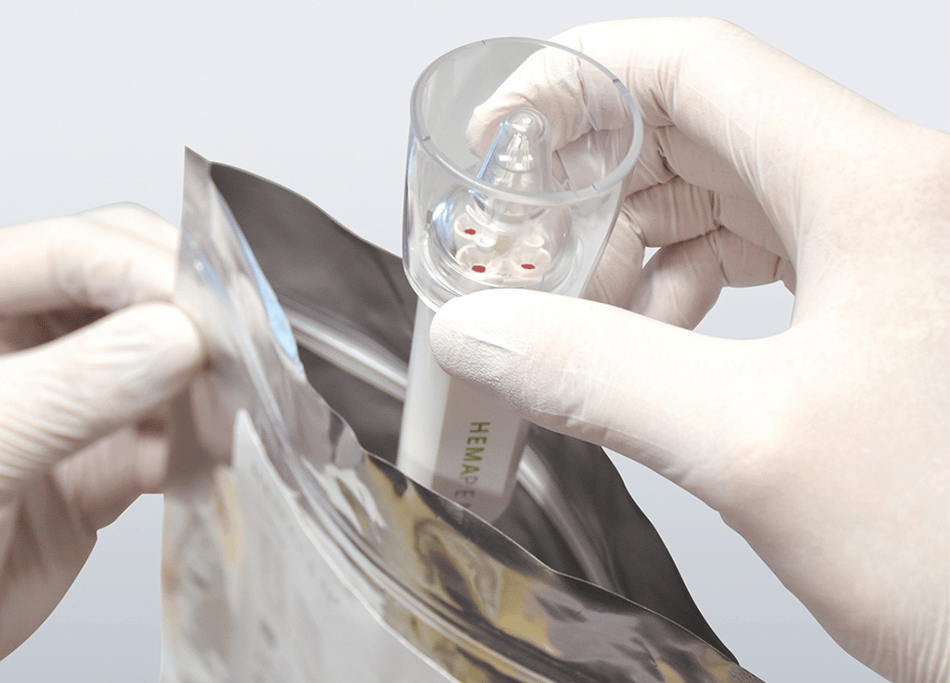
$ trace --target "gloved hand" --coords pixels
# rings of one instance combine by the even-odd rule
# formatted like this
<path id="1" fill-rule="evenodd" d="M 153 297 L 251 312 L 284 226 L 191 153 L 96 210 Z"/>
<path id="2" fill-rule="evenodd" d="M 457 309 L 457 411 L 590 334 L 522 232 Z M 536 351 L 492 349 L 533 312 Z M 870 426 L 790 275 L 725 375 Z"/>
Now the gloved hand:
<path id="1" fill-rule="evenodd" d="M 648 132 L 641 160 L 629 179 L 627 199 L 589 293 L 599 303 L 527 291 L 487 291 L 451 301 L 437 314 L 431 331 L 432 349 L 444 369 L 492 390 L 515 411 L 546 427 L 607 446 L 652 468 L 700 498 L 722 515 L 848 652 L 895 682 L 948 680 L 950 524 L 948 489 L 948 322 L 950 318 L 950 137 L 905 122 L 730 25 L 711 20 L 649 20 L 600 24 L 575 29 L 555 39 L 602 62 L 630 88 L 642 109 Z M 503 114 L 520 105 L 539 109 L 553 124 L 564 166 L 570 166 L 571 141 L 611 122 L 606 97 L 570 77 L 570 65 L 530 60 L 477 112 L 469 132 L 476 148 L 485 148 Z M 771 338 L 738 341 L 713 338 L 687 331 L 699 322 L 725 285 L 753 285 L 782 279 L 796 294 L 791 328 Z M 559 101 L 583 100 L 588 116 L 569 120 Z M 640 268 L 645 247 L 661 247 L 645 268 Z"/>
<path id="2" fill-rule="evenodd" d="M 167 453 L 161 407 L 184 386 L 202 357 L 198 333 L 183 313 L 168 303 L 176 271 L 177 231 L 172 225 L 136 206 L 123 204 L 69 217 L 0 228 L 0 535 L 0 658 L 10 652 L 38 627 L 63 596 L 92 550 L 98 530 L 112 522 L 140 493 L 161 490 L 165 474 Z"/>

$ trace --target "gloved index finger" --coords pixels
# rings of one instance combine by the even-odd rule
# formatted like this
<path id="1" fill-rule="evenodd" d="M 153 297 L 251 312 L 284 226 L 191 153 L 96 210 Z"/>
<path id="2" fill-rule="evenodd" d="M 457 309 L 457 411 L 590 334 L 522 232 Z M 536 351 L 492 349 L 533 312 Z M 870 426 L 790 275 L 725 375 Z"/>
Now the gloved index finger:
<path id="1" fill-rule="evenodd" d="M 4 379 L 0 391 L 0 496 L 43 474 L 57 462 L 116 429 L 137 420 L 171 398 L 185 386 L 203 357 L 202 341 L 187 317 L 171 304 L 149 303 L 126 308 L 86 327 L 40 347 L 0 357 L 0 374 Z"/>
<path id="2" fill-rule="evenodd" d="M 625 89 L 618 88 L 614 78 L 597 65 L 568 50 L 554 49 L 540 49 L 529 56 L 496 90 L 484 103 L 475 109 L 467 130 L 467 135 L 471 149 L 480 157 L 486 153 L 503 119 L 514 110 L 526 108 L 540 112 L 551 125 L 551 141 L 553 149 L 561 149 L 591 131 L 618 130 L 630 122 L 629 103 L 624 99 Z"/>
<path id="3" fill-rule="evenodd" d="M 866 115 L 874 105 L 733 25 L 723 21 L 703 19 L 644 19 L 593 24 L 574 29 L 552 39 L 585 54 L 601 64 L 627 86 L 638 104 L 645 125 L 658 129 L 673 126 L 726 161 L 749 189 L 749 196 L 765 206 L 776 221 L 791 226 L 797 222 L 798 196 L 826 194 L 830 170 L 840 165 L 840 154 L 851 151 L 841 134 L 878 117 Z M 531 106 L 545 115 L 552 124 L 557 149 L 593 130 L 611 127 L 616 110 L 606 88 L 594 87 L 564 59 L 543 54 L 527 61 L 477 112 L 469 132 L 473 144 L 484 145 L 501 113 L 513 106 Z M 642 156 L 651 158 L 656 151 L 645 146 Z"/>
<path id="4" fill-rule="evenodd" d="M 0 315 L 16 315 L 80 306 L 86 308 L 113 310 L 138 302 L 170 299 L 177 263 L 178 230 L 151 212 L 132 205 L 106 208 L 75 215 L 0 228 Z"/>

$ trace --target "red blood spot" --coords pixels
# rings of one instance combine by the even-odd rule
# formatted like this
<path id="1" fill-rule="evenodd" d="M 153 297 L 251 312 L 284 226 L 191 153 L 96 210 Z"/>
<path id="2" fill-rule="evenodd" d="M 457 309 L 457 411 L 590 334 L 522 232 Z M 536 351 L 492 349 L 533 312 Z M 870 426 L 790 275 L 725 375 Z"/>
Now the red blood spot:
<path id="1" fill-rule="evenodd" d="M 476 230 L 471 228 L 467 229 L 465 229 L 464 232 L 465 234 L 472 235 L 476 234 Z"/>
<path id="2" fill-rule="evenodd" d="M 525 264 L 521 264 L 522 269 L 530 270 L 535 269 L 536 265 L 528 263 L 523 263 Z"/>
<path id="3" fill-rule="evenodd" d="M 486 271 L 486 267 L 482 265 L 472 265 L 471 270 L 475 272 L 482 273 Z"/>

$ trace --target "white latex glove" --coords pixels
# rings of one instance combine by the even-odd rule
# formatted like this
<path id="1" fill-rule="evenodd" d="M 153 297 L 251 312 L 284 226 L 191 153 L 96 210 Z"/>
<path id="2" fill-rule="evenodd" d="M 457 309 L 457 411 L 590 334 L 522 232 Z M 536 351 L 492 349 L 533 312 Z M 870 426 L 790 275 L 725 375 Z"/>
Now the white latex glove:
<path id="1" fill-rule="evenodd" d="M 10 652 L 35 630 L 59 602 L 92 550 L 98 530 L 112 522 L 140 493 L 160 491 L 166 474 L 167 451 L 160 407 L 183 387 L 202 356 L 197 332 L 183 313 L 166 302 L 170 298 L 176 270 L 178 231 L 162 219 L 134 205 L 120 205 L 73 216 L 0 228 L 0 547 L 0 658 Z"/>
<path id="2" fill-rule="evenodd" d="M 598 59 L 630 88 L 643 111 L 648 133 L 640 163 L 628 181 L 629 196 L 589 293 L 615 306 L 527 291 L 488 291 L 452 301 L 436 316 L 431 333 L 433 352 L 446 370 L 495 391 L 513 410 L 543 426 L 607 446 L 656 470 L 718 511 L 849 653 L 894 681 L 947 681 L 950 548 L 948 349 L 950 254 L 950 147 L 948 135 L 906 123 L 731 25 L 711 20 L 645 20 L 585 26 L 554 39 Z M 475 147 L 485 147 L 503 113 L 519 106 L 535 107 L 560 131 L 561 161 L 570 167 L 571 141 L 612 120 L 597 91 L 568 77 L 558 64 L 530 62 L 480 109 L 470 131 Z M 793 322 L 788 332 L 761 340 L 722 340 L 686 331 L 699 322 L 725 285 L 754 285 L 782 279 L 796 294 Z M 568 121 L 559 101 L 584 100 L 590 116 Z M 640 268 L 645 246 L 661 248 L 646 268 Z"/>

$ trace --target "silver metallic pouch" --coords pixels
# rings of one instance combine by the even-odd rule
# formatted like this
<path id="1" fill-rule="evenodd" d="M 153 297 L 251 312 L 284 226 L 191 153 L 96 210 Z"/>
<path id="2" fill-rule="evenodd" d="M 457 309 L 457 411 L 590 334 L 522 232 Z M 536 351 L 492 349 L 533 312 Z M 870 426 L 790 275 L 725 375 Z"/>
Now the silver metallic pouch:
<path id="1" fill-rule="evenodd" d="M 196 321 L 208 346 L 210 365 L 176 409 L 174 455 L 166 499 L 163 547 L 163 680 L 172 683 L 207 681 L 508 681 L 616 681 L 697 683 L 759 680 L 739 667 L 699 613 L 657 533 L 632 500 L 602 449 L 539 429 L 532 431 L 512 504 L 494 526 L 407 479 L 390 464 L 395 457 L 415 303 L 398 258 L 358 239 L 300 196 L 252 175 L 187 153 L 181 263 L 176 300 Z"/>

